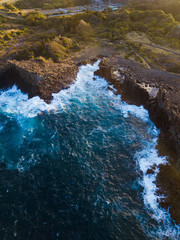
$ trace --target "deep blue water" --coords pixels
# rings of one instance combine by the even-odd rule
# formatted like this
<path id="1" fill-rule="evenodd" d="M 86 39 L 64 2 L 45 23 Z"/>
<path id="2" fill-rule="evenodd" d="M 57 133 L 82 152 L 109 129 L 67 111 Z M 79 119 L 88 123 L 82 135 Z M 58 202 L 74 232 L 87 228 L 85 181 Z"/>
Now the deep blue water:
<path id="1" fill-rule="evenodd" d="M 107 80 L 97 77 L 93 81 L 93 75 L 98 66 L 98 62 L 92 66 L 88 65 L 80 68 L 76 81 L 68 90 L 64 90 L 54 96 L 52 103 L 48 105 L 37 97 L 30 99 L 14 86 L 14 87 L 0 93 L 0 226 L 0 239 L 37 240 L 45 240 L 64 239 L 80 240 L 151 239 L 178 239 L 180 231 L 178 226 L 171 223 L 170 217 L 166 211 L 160 208 L 157 203 L 157 199 L 161 197 L 155 194 L 156 188 L 155 181 L 158 170 L 157 166 L 154 175 L 147 175 L 146 171 L 155 164 L 166 163 L 166 159 L 158 156 L 156 145 L 159 132 L 149 118 L 148 113 L 143 107 L 138 107 L 122 102 L 120 96 L 114 95 L 113 91 L 109 90 Z"/>

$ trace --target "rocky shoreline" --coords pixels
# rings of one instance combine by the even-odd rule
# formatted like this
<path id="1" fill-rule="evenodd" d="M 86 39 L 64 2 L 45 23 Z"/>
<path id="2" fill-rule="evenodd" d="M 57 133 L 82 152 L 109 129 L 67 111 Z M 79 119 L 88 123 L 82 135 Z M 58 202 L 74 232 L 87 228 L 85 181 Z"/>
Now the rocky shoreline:
<path id="1" fill-rule="evenodd" d="M 166 143 L 168 138 L 168 146 L 173 149 L 177 156 L 180 157 L 180 75 L 173 74 L 157 70 L 147 69 L 142 67 L 138 64 L 130 60 L 124 59 L 114 54 L 103 58 L 100 64 L 100 68 L 95 74 L 106 78 L 117 90 L 115 93 L 122 95 L 122 99 L 131 104 L 142 105 L 148 110 L 152 120 L 161 131 L 161 137 L 165 139 Z M 68 88 L 70 84 L 74 82 L 80 65 L 95 61 L 99 58 L 94 56 L 92 60 L 91 58 L 81 61 L 81 59 L 64 61 L 60 63 L 55 63 L 52 61 L 41 58 L 24 61 L 9 60 L 7 63 L 1 64 L 0 69 L 0 89 L 6 88 L 16 84 L 24 93 L 28 93 L 30 98 L 34 96 L 38 96 L 47 102 L 52 101 L 52 93 L 56 93 L 63 89 Z"/>
<path id="2" fill-rule="evenodd" d="M 177 75 L 157 70 L 147 69 L 142 67 L 138 64 L 128 60 L 116 56 L 114 57 L 104 58 L 100 64 L 100 68 L 95 74 L 106 78 L 117 89 L 116 93 L 120 93 L 122 95 L 122 99 L 126 101 L 131 104 L 142 105 L 149 111 L 149 115 L 152 120 L 161 131 L 161 135 L 164 136 L 164 139 L 169 141 L 167 146 L 171 146 L 176 153 L 179 158 L 180 156 L 180 75 Z"/>
<path id="3" fill-rule="evenodd" d="M 95 74 L 105 78 L 117 89 L 116 94 L 121 94 L 122 100 L 126 101 L 130 104 L 143 105 L 148 110 L 150 118 L 161 131 L 159 137 L 157 149 L 160 155 L 167 156 L 169 164 L 159 166 L 161 167 L 157 179 L 156 184 L 158 187 L 157 195 L 164 196 L 159 204 L 169 212 L 173 220 L 178 224 L 180 224 L 180 212 L 179 208 L 180 196 L 180 124 L 180 76 L 157 70 L 145 69 L 138 64 L 131 61 L 114 56 L 115 57 L 104 58 L 100 64 L 100 68 Z M 147 174 L 153 174 L 154 168 L 147 170 Z"/>
<path id="4" fill-rule="evenodd" d="M 52 99 L 52 93 L 56 93 L 63 89 L 68 88 L 71 83 L 75 80 L 78 70 L 78 66 L 72 62 L 60 63 L 55 63 L 51 60 L 46 60 L 40 57 L 40 58 L 30 60 L 26 61 L 21 61 L 11 60 L 7 63 L 1 65 L 0 72 L 0 89 L 6 88 L 16 84 L 24 93 L 28 93 L 30 98 L 36 96 L 38 96 L 47 102 L 50 102 Z"/>
<path id="5" fill-rule="evenodd" d="M 160 203 L 164 208 L 169 209 L 173 219 L 180 224 L 180 212 L 178 205 L 180 198 L 180 180 L 173 171 L 172 168 L 177 168 L 180 173 L 179 161 L 180 157 L 180 75 L 173 74 L 157 70 L 147 69 L 142 67 L 138 64 L 130 60 L 124 59 L 116 55 L 112 54 L 103 58 L 100 64 L 100 68 L 95 74 L 106 78 L 117 90 L 114 94 L 121 94 L 123 100 L 131 104 L 142 105 L 147 109 L 152 120 L 161 131 L 159 138 L 158 149 L 160 155 L 167 155 L 172 165 L 162 167 L 158 177 L 157 184 L 161 186 L 162 192 L 166 197 L 165 200 Z M 70 84 L 74 82 L 80 65 L 95 61 L 98 57 L 93 56 L 93 59 L 89 59 L 81 61 L 81 58 L 75 61 L 71 60 L 55 63 L 52 61 L 41 58 L 24 61 L 19 62 L 15 60 L 11 60 L 7 63 L 1 64 L 0 71 L 0 89 L 6 88 L 16 84 L 23 92 L 28 93 L 30 98 L 34 96 L 38 96 L 47 102 L 52 101 L 52 93 L 56 93 L 63 89 L 68 88 Z M 148 170 L 150 174 L 154 170 Z"/>
<path id="6" fill-rule="evenodd" d="M 120 93 L 122 95 L 122 99 L 131 104 L 142 105 L 148 110 L 152 120 L 161 131 L 161 135 L 167 140 L 168 139 L 171 146 L 178 156 L 180 156 L 180 75 L 173 74 L 157 70 L 147 69 L 142 67 L 138 64 L 130 60 L 124 59 L 117 56 L 110 56 L 103 58 L 100 64 L 100 69 L 95 73 L 98 75 L 106 78 L 117 89 L 116 93 Z M 63 89 L 68 88 L 70 84 L 74 82 L 80 65 L 95 61 L 98 57 L 84 61 L 65 61 L 61 63 L 55 63 L 52 61 L 41 58 L 24 61 L 9 60 L 5 65 L 5 63 L 0 66 L 0 89 L 9 87 L 16 83 L 16 84 L 23 92 L 28 93 L 30 98 L 34 96 L 38 96 L 47 102 L 52 101 L 52 93 L 56 93 Z"/>

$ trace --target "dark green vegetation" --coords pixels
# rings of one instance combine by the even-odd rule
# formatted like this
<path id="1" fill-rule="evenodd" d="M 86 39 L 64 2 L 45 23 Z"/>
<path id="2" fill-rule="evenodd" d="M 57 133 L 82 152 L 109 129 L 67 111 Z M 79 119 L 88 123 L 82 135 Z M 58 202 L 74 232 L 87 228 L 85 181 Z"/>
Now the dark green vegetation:
<path id="1" fill-rule="evenodd" d="M 61 0 L 28 0 L 20 0 L 15 3 L 16 7 L 21 9 L 26 8 L 40 8 L 47 9 L 56 8 L 67 7 L 71 7 L 75 6 L 82 5 L 90 3 L 90 0 L 65 0 L 67 1 Z"/>
<path id="2" fill-rule="evenodd" d="M 102 12 L 88 11 L 71 16 L 52 17 L 48 17 L 36 11 L 30 12 L 25 15 L 11 5 L 6 6 L 8 13 L 0 15 L 1 28 L 0 37 L 0 43 L 1 57 L 13 59 L 22 60 L 42 56 L 47 59 L 52 58 L 55 62 L 68 57 L 81 49 L 88 44 L 100 45 L 103 41 L 111 42 L 125 58 L 130 58 L 145 65 L 144 61 L 150 64 L 155 65 L 172 72 L 180 72 L 180 64 L 178 53 L 176 56 L 172 53 L 180 50 L 180 26 L 177 9 L 179 5 L 179 1 L 173 0 L 173 4 L 174 8 L 168 8 L 168 3 L 161 4 L 161 10 L 160 7 L 160 1 L 158 1 L 159 4 L 149 4 L 145 3 L 137 4 L 133 3 L 115 12 L 113 12 L 108 9 Z M 143 36 L 152 44 L 166 48 L 171 47 L 170 51 L 155 52 L 154 48 L 143 45 Z M 135 39 L 129 39 L 128 34 L 134 32 L 141 37 L 141 43 Z"/>
<path id="3" fill-rule="evenodd" d="M 168 13 L 172 14 L 175 19 L 179 21 L 180 21 L 180 1 L 178 0 L 158 0 L 152 1 L 144 0 L 143 2 L 142 0 L 140 4 L 139 4 L 135 2 L 135 3 L 131 5 L 137 10 L 143 10 L 141 11 L 148 10 L 162 10 L 166 13 Z"/>
<path id="4" fill-rule="evenodd" d="M 177 48 L 180 48 L 180 43 L 179 39 L 180 37 L 180 33 L 177 28 L 179 23 L 174 19 L 172 15 L 163 13 L 163 10 L 147 10 L 143 11 L 139 10 L 129 9 L 127 10 L 123 10 L 113 16 L 111 15 L 107 16 L 107 22 L 106 20 L 107 32 L 103 35 L 108 37 L 112 40 L 116 40 L 120 38 L 129 32 L 133 31 L 137 31 L 146 33 L 149 38 L 155 42 L 159 43 L 163 43 L 169 45 L 174 45 L 175 44 Z"/>

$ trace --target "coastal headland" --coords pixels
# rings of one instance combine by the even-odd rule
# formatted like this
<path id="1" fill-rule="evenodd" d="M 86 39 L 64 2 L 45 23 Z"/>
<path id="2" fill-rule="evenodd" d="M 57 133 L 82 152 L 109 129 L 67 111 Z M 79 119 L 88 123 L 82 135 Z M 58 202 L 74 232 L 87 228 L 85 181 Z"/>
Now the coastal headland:
<path id="1" fill-rule="evenodd" d="M 62 11 L 59 15 L 44 15 L 39 11 L 29 11 L 21 10 L 12 4 L 1 7 L 0 12 L 1 27 L 0 38 L 0 88 L 5 89 L 16 84 L 23 92 L 28 93 L 30 97 L 38 96 L 48 103 L 52 100 L 52 93 L 56 93 L 63 89 L 67 88 L 75 81 L 79 66 L 94 62 L 98 59 L 101 59 L 99 70 L 94 74 L 105 78 L 110 84 L 109 88 L 113 85 L 112 91 L 116 94 L 121 94 L 123 100 L 130 104 L 143 105 L 149 112 L 150 118 L 161 131 L 157 148 L 160 155 L 167 156 L 170 164 L 160 166 L 160 171 L 157 180 L 157 185 L 161 186 L 161 190 L 156 194 L 164 194 L 165 197 L 159 204 L 168 210 L 176 223 L 180 224 L 180 211 L 178 207 L 180 200 L 180 80 L 180 20 L 179 15 L 173 12 L 168 12 L 167 6 L 162 6 L 163 9 L 156 9 L 154 5 L 146 7 L 142 4 L 129 5 L 114 11 L 108 8 L 101 12 L 97 11 L 83 10 L 76 14 L 67 13 L 67 17 Z M 153 169 L 149 169 L 149 174 L 153 173 Z"/>

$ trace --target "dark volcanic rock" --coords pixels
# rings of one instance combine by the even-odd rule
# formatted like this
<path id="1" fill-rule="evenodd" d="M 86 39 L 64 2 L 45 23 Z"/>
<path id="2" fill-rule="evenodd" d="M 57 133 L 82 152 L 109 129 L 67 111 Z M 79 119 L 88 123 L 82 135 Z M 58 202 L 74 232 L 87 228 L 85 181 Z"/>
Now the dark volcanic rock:
<path id="1" fill-rule="evenodd" d="M 95 74 L 106 78 L 117 89 L 116 94 L 122 94 L 122 99 L 130 104 L 143 105 L 147 109 L 152 120 L 161 131 L 158 145 L 159 153 L 166 155 L 172 153 L 170 156 L 179 161 L 171 161 L 172 165 L 162 166 L 158 175 L 157 184 L 162 187 L 160 193 L 167 197 L 159 204 L 168 210 L 169 208 L 172 216 L 178 224 L 180 221 L 180 211 L 177 204 L 180 198 L 180 181 L 178 176 L 180 176 L 180 89 L 180 75 L 176 75 L 161 71 L 155 70 L 149 70 L 142 67 L 140 65 L 129 60 L 123 59 L 114 54 L 111 58 L 112 51 L 105 54 L 104 50 L 101 52 L 108 57 L 104 58 L 100 64 L 100 68 Z M 39 59 L 18 62 L 14 60 L 0 65 L 0 88 L 6 88 L 16 83 L 19 88 L 24 92 L 28 93 L 29 97 L 38 96 L 48 102 L 52 99 L 52 93 L 58 92 L 62 89 L 67 88 L 76 79 L 78 68 L 81 64 L 95 62 L 98 51 L 94 53 L 89 50 L 86 54 L 75 57 L 71 61 L 67 61 L 60 63 L 55 63 L 49 60 Z M 154 169 L 149 169 L 147 173 L 152 174 Z M 88 58 L 91 56 L 92 60 Z"/>
<path id="2" fill-rule="evenodd" d="M 22 92 L 28 93 L 29 95 L 29 97 L 38 96 L 40 95 L 39 89 L 37 84 L 35 76 L 32 75 L 34 74 L 29 73 L 24 70 L 19 71 L 19 69 L 16 69 L 16 66 L 11 64 L 10 64 L 6 70 L 0 75 L 0 89 L 5 89 L 11 87 L 15 84 L 16 84 L 18 88 L 22 90 Z"/>
<path id="3" fill-rule="evenodd" d="M 48 102 L 52 99 L 52 93 L 56 93 L 63 89 L 68 88 L 71 83 L 75 81 L 78 70 L 78 66 L 72 63 L 66 62 L 68 63 L 55 63 L 50 60 L 36 59 L 32 60 L 24 61 L 19 62 L 14 60 L 9 62 L 1 69 L 0 74 L 0 88 L 6 88 L 11 86 L 15 84 L 24 92 L 29 94 L 29 97 L 38 96 Z"/>
<path id="4" fill-rule="evenodd" d="M 160 171 L 158 175 L 157 184 L 157 185 L 159 188 L 157 194 L 164 195 L 165 197 L 160 202 L 160 206 L 164 208 L 169 211 L 172 217 L 176 222 L 178 224 L 180 224 L 180 211 L 179 207 L 180 199 L 180 176 L 179 171 L 177 167 L 172 165 L 163 165 L 161 166 L 160 167 Z"/>
<path id="5" fill-rule="evenodd" d="M 145 69 L 138 64 L 128 60 L 117 57 L 112 57 L 108 58 L 104 58 L 100 64 L 100 69 L 95 73 L 105 78 L 112 83 L 117 90 L 118 93 L 122 94 L 122 99 L 126 101 L 131 104 L 142 105 L 147 109 L 152 120 L 161 131 L 161 135 L 164 135 L 168 143 L 167 145 L 172 147 L 175 152 L 180 156 L 180 75 L 176 75 L 168 73 L 162 71 Z"/>
<path id="6" fill-rule="evenodd" d="M 147 109 L 152 120 L 161 131 L 159 138 L 158 146 L 159 153 L 163 155 L 167 155 L 171 164 L 164 165 L 160 166 L 160 170 L 157 179 L 157 185 L 159 188 L 157 194 L 166 196 L 158 203 L 169 212 L 178 225 L 180 222 L 180 211 L 179 207 L 180 197 L 180 126 L 180 75 L 176 75 L 161 71 L 155 70 L 150 70 L 143 68 L 139 65 L 129 60 L 126 60 L 115 56 L 108 58 L 104 58 L 100 65 L 100 69 L 95 73 L 103 77 L 104 77 L 117 88 L 117 92 L 122 94 L 122 99 L 132 104 L 143 105 Z M 153 169 L 148 169 L 147 174 L 153 174 Z"/>

